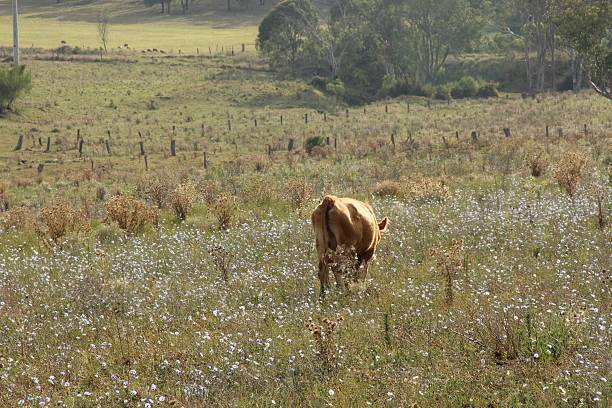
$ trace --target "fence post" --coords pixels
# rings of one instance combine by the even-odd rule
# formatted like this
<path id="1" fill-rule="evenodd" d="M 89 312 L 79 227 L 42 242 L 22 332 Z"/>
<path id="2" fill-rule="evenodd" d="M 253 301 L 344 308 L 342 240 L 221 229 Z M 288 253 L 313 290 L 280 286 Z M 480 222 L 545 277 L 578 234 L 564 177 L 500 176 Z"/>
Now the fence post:
<path id="1" fill-rule="evenodd" d="M 149 168 L 148 165 L 148 156 L 146 154 L 144 157 L 145 169 L 147 172 Z"/>
<path id="2" fill-rule="evenodd" d="M 204 162 L 204 167 L 206 170 L 208 165 L 207 160 L 207 152 L 205 151 L 203 152 Z"/>
<path id="3" fill-rule="evenodd" d="M 294 147 L 294 139 L 292 138 L 290 138 L 288 144 L 288 151 L 292 151 Z"/>
<path id="4" fill-rule="evenodd" d="M 105 142 L 107 152 L 110 157 L 112 155 L 111 151 L 110 144 L 109 140 L 107 139 Z"/>
<path id="5" fill-rule="evenodd" d="M 18 138 L 18 139 L 15 149 L 14 147 L 14 151 L 18 151 L 22 149 L 23 141 L 24 137 L 21 133 Z"/>
<path id="6" fill-rule="evenodd" d="M 83 157 L 82 156 L 84 141 L 85 140 L 81 139 L 79 140 L 78 149 L 79 153 L 79 157 Z"/>
<path id="7" fill-rule="evenodd" d="M 503 128 L 503 132 L 505 137 L 508 138 L 512 135 L 511 134 L 510 128 Z"/>
<path id="8" fill-rule="evenodd" d="M 44 168 L 44 164 L 43 163 L 39 163 L 37 167 L 37 174 L 39 175 L 43 172 Z"/>
<path id="9" fill-rule="evenodd" d="M 49 135 L 47 138 L 47 140 L 45 152 L 50 152 L 51 138 Z"/>
<path id="10" fill-rule="evenodd" d="M 474 131 L 471 132 L 471 138 L 472 142 L 477 142 L 479 137 L 478 132 L 474 130 Z"/>

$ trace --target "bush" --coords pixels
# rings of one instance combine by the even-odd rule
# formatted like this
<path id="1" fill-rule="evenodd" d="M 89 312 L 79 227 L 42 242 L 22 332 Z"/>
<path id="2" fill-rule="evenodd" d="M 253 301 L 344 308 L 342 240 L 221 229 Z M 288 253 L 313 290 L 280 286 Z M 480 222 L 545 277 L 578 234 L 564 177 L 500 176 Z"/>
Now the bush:
<path id="1" fill-rule="evenodd" d="M 443 100 L 447 100 L 451 99 L 451 92 L 452 86 L 449 84 L 445 84 L 441 85 L 438 85 L 434 88 L 432 97 L 435 99 Z"/>
<path id="2" fill-rule="evenodd" d="M 475 96 L 480 88 L 480 84 L 478 80 L 470 76 L 464 76 L 452 86 L 451 96 L 456 99 L 467 98 Z"/>
<path id="3" fill-rule="evenodd" d="M 339 79 L 335 79 L 335 80 L 330 82 L 326 84 L 326 91 L 329 93 L 339 97 L 343 96 L 346 92 L 345 86 L 344 86 L 343 82 Z"/>
<path id="4" fill-rule="evenodd" d="M 218 222 L 219 228 L 222 230 L 227 230 L 235 220 L 237 216 L 238 212 L 238 201 L 236 197 L 230 194 L 222 193 L 216 199 L 212 207 L 212 211 L 214 215 Z"/>
<path id="5" fill-rule="evenodd" d="M 554 177 L 558 183 L 567 193 L 572 198 L 575 194 L 582 177 L 583 171 L 588 161 L 588 160 L 585 154 L 581 152 L 567 152 L 558 163 L 554 171 Z"/>
<path id="6" fill-rule="evenodd" d="M 30 90 L 31 86 L 31 74 L 25 70 L 25 66 L 14 66 L 7 69 L 0 69 L 0 112 L 6 109 L 12 109 L 16 99 L 26 92 Z"/>
<path id="7" fill-rule="evenodd" d="M 496 85 L 492 83 L 487 83 L 480 87 L 478 91 L 476 96 L 483 98 L 498 97 L 500 97 L 499 96 Z"/>
<path id="8" fill-rule="evenodd" d="M 325 138 L 321 136 L 311 136 L 306 139 L 305 143 L 304 148 L 308 154 L 311 154 L 314 148 L 318 146 L 321 147 L 325 146 L 326 142 Z"/>
<path id="9" fill-rule="evenodd" d="M 310 80 L 310 85 L 324 92 L 327 88 L 328 81 L 326 78 L 319 76 L 315 76 Z"/>
<path id="10" fill-rule="evenodd" d="M 120 228 L 131 234 L 141 232 L 148 223 L 157 224 L 158 215 L 156 210 L 148 208 L 142 201 L 120 194 L 112 197 L 106 202 L 105 207 L 108 219 L 117 223 Z"/>
<path id="11" fill-rule="evenodd" d="M 185 183 L 178 186 L 172 193 L 169 198 L 169 202 L 177 217 L 180 221 L 184 221 L 186 219 L 187 213 L 192 207 L 196 197 L 196 193 L 195 186 L 190 183 Z"/>
<path id="12" fill-rule="evenodd" d="M 409 79 L 392 80 L 386 77 L 383 81 L 383 85 L 379 93 L 381 97 L 389 97 L 394 98 L 403 95 L 430 96 L 430 94 L 424 85 L 419 84 L 416 82 Z"/>
<path id="13" fill-rule="evenodd" d="M 86 220 L 86 214 L 81 210 L 76 209 L 64 201 L 60 201 L 48 207 L 42 208 L 40 216 L 41 225 L 37 230 L 45 240 L 48 239 L 56 243 L 69 232 L 86 231 L 90 228 Z"/>

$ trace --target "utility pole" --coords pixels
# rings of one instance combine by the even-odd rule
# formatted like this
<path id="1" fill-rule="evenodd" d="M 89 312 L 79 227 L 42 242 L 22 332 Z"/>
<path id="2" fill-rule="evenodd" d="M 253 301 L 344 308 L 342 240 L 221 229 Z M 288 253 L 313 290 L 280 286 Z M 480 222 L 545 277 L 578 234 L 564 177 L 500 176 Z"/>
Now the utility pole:
<path id="1" fill-rule="evenodd" d="M 14 52 L 13 59 L 15 64 L 18 65 L 20 64 L 19 45 L 19 39 L 18 16 L 18 9 L 17 0 L 12 0 L 13 27 L 13 54 Z"/>

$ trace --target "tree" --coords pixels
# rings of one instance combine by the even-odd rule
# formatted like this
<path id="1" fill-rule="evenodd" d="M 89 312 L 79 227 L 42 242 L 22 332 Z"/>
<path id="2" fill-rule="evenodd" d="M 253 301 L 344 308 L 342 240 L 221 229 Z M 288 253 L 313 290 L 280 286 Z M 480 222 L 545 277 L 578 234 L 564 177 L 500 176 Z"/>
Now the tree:
<path id="1" fill-rule="evenodd" d="M 310 0 L 284 0 L 274 7 L 260 24 L 256 45 L 261 52 L 266 55 L 272 64 L 281 67 L 289 67 L 293 73 L 299 60 L 303 61 L 310 43 L 311 27 L 318 27 L 318 16 Z"/>
<path id="2" fill-rule="evenodd" d="M 458 54 L 467 48 L 474 39 L 479 35 L 478 20 L 471 10 L 467 0 L 411 0 L 406 3 L 404 14 L 412 33 L 412 39 L 417 65 L 416 77 L 419 82 L 434 82 L 446 63 L 449 55 Z"/>
<path id="3" fill-rule="evenodd" d="M 19 97 L 31 89 L 31 74 L 26 70 L 25 66 L 12 66 L 6 69 L 0 69 L 0 112 L 6 109 L 12 109 L 17 98 Z"/>
<path id="4" fill-rule="evenodd" d="M 108 42 L 110 38 L 110 34 L 109 29 L 110 18 L 106 10 L 98 14 L 97 25 L 98 37 L 103 47 L 105 54 L 108 54 L 107 47 Z"/>
<path id="5" fill-rule="evenodd" d="M 601 95 L 612 100 L 612 24 L 612 6 L 608 0 L 553 0 L 552 7 L 552 13 L 556 31 L 563 41 L 569 47 L 581 57 L 590 83 L 594 90 Z"/>

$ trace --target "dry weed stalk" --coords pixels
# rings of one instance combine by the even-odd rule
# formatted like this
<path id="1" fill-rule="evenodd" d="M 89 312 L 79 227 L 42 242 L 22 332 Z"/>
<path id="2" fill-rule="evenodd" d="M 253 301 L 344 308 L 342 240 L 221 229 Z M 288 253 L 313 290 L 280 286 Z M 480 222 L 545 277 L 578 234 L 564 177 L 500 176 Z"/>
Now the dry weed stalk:
<path id="1" fill-rule="evenodd" d="M 338 353 L 339 349 L 338 342 L 338 330 L 343 319 L 342 315 L 336 319 L 324 318 L 315 323 L 311 318 L 305 326 L 314 338 L 317 351 L 317 355 L 321 363 L 323 371 L 328 372 L 334 372 L 338 367 Z"/>
<path id="2" fill-rule="evenodd" d="M 213 264 L 221 274 L 225 282 L 228 282 L 230 278 L 230 271 L 232 262 L 235 256 L 232 253 L 222 246 L 217 245 L 210 248 L 208 252 Z"/>
<path id="3" fill-rule="evenodd" d="M 607 187 L 601 178 L 594 177 L 589 184 L 589 192 L 595 203 L 597 208 L 597 212 L 598 226 L 603 231 L 607 225 L 607 218 L 608 200 L 609 200 Z"/>
<path id="4" fill-rule="evenodd" d="M 430 251 L 431 256 L 435 258 L 437 267 L 443 278 L 445 287 L 445 297 L 447 305 L 452 305 L 454 298 L 453 282 L 463 266 L 462 255 L 464 249 L 462 240 L 453 239 L 450 246 L 446 248 L 432 248 Z"/>

